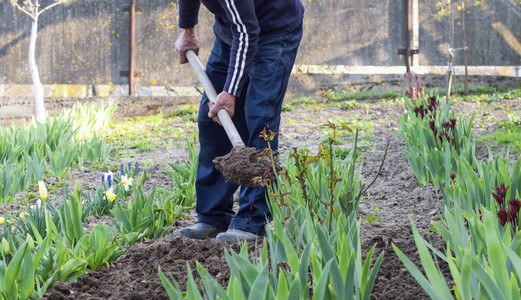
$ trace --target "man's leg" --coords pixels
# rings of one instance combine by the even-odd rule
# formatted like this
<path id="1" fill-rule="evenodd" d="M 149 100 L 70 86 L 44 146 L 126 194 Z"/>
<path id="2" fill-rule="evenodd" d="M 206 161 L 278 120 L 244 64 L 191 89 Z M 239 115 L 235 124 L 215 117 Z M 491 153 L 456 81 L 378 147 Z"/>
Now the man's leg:
<path id="1" fill-rule="evenodd" d="M 232 146 L 223 128 L 207 116 L 208 112 L 208 99 L 205 93 L 201 100 L 198 117 L 199 138 L 200 148 L 196 181 L 196 211 L 198 215 L 198 220 L 196 226 L 182 229 L 178 232 L 185 237 L 203 239 L 209 237 L 213 237 L 218 233 L 226 230 L 235 214 L 233 210 L 233 195 L 239 186 L 225 180 L 221 173 L 216 170 L 212 161 L 216 157 L 228 154 L 231 150 Z M 224 86 L 227 74 L 230 51 L 230 47 L 217 37 L 206 67 L 206 71 L 216 91 L 221 92 Z M 235 122 L 242 122 L 236 119 L 244 119 L 244 114 L 238 114 L 231 119 Z"/>
<path id="2" fill-rule="evenodd" d="M 281 109 L 289 78 L 295 59 L 302 35 L 302 27 L 290 34 L 266 40 L 260 41 L 249 78 L 249 82 L 244 107 L 248 136 L 243 138 L 248 147 L 254 147 L 259 150 L 267 148 L 267 142 L 259 136 L 261 131 L 265 128 L 278 133 L 279 129 Z M 242 187 L 240 195 L 240 206 L 237 214 L 230 223 L 230 228 L 227 233 L 222 233 L 217 236 L 217 241 L 233 240 L 237 237 L 245 239 L 255 238 L 255 235 L 264 235 L 266 221 L 272 219 L 266 200 L 266 188 L 256 188 Z M 278 135 L 270 143 L 273 150 L 278 149 Z M 241 235 L 241 231 L 247 233 Z"/>

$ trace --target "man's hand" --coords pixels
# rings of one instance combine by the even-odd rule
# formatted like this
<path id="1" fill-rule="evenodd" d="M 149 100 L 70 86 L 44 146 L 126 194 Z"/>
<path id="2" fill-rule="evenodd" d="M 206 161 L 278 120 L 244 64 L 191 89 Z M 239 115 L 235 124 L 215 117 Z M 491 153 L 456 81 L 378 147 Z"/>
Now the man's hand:
<path id="1" fill-rule="evenodd" d="M 175 44 L 176 51 L 179 53 L 179 61 L 182 65 L 188 62 L 186 56 L 186 52 L 189 50 L 193 50 L 197 55 L 199 50 L 199 41 L 194 28 L 190 28 L 188 29 L 182 29 L 181 35 L 180 35 Z"/>
<path id="2" fill-rule="evenodd" d="M 211 118 L 222 126 L 222 125 L 217 116 L 217 112 L 222 109 L 225 109 L 232 118 L 234 114 L 235 100 L 235 96 L 232 95 L 227 92 L 224 91 L 217 95 L 216 99 L 215 104 L 210 103 L 210 109 L 208 115 L 209 118 Z"/>

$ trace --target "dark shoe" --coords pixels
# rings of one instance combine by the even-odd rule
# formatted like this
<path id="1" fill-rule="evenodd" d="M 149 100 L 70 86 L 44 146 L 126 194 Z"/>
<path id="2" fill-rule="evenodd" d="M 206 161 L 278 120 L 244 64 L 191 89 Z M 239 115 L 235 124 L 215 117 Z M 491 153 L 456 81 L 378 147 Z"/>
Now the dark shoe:
<path id="1" fill-rule="evenodd" d="M 237 242 L 238 241 L 255 241 L 263 237 L 249 232 L 236 229 L 228 229 L 226 232 L 220 233 L 216 236 L 216 242 L 219 243 L 227 241 Z"/>
<path id="2" fill-rule="evenodd" d="M 181 228 L 178 233 L 182 236 L 192 239 L 200 239 L 213 238 L 218 234 L 224 232 L 225 230 L 217 228 L 208 224 L 204 223 L 198 223 L 191 227 L 189 227 Z"/>

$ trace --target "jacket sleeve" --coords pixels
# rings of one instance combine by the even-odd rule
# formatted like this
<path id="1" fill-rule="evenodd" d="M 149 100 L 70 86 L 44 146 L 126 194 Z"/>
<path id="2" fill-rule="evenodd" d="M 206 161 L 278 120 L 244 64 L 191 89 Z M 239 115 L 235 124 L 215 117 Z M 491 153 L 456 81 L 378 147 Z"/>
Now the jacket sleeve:
<path id="1" fill-rule="evenodd" d="M 193 28 L 198 22 L 198 16 L 201 3 L 201 0 L 178 0 L 179 10 L 179 18 L 178 23 L 179 27 L 185 29 L 189 28 Z"/>
<path id="2" fill-rule="evenodd" d="M 241 92 L 250 72 L 257 47 L 259 39 L 260 30 L 257 17 L 255 11 L 254 0 L 218 0 L 225 11 L 231 23 L 232 41 L 230 60 L 227 77 L 224 88 L 225 91 L 235 96 L 240 96 Z"/>

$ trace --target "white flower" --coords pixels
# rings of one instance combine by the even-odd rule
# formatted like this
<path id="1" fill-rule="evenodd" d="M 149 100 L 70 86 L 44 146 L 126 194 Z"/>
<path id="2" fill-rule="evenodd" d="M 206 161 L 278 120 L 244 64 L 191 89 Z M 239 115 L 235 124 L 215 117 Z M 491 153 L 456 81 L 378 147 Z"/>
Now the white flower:
<path id="1" fill-rule="evenodd" d="M 132 178 L 130 178 L 126 175 L 122 175 L 121 178 L 121 182 L 124 186 L 125 191 L 129 191 L 129 186 L 132 185 Z"/>
<path id="2" fill-rule="evenodd" d="M 111 202 L 114 201 L 117 196 L 113 191 L 113 187 L 109 188 L 105 193 L 106 196 Z"/>
<path id="3" fill-rule="evenodd" d="M 38 212 L 40 212 L 42 201 L 43 200 L 38 199 L 35 205 L 31 205 L 30 208 L 32 211 L 36 210 L 36 206 L 38 208 Z"/>
<path id="4" fill-rule="evenodd" d="M 41 198 L 45 201 L 48 197 L 48 193 L 44 182 L 40 180 L 41 181 L 38 181 L 39 190 Z"/>

